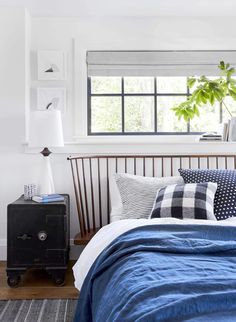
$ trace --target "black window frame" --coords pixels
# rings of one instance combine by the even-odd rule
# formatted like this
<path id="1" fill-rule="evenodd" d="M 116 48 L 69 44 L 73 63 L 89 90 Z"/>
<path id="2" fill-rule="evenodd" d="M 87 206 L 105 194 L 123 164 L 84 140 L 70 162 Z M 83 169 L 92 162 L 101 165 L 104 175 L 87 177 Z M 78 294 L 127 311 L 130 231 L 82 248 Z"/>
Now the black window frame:
<path id="1" fill-rule="evenodd" d="M 157 105 L 157 98 L 161 96 L 169 96 L 167 97 L 176 96 L 180 97 L 182 96 L 187 97 L 191 96 L 189 88 L 186 83 L 186 93 L 157 93 L 157 79 L 153 75 L 154 81 L 154 93 L 124 93 L 124 77 L 121 77 L 121 93 L 92 93 L 91 82 L 91 77 L 87 77 L 87 132 L 88 136 L 135 136 L 141 136 L 139 135 L 147 136 L 178 135 L 200 135 L 205 132 L 190 132 L 190 121 L 186 122 L 186 127 L 187 131 L 181 132 L 157 132 L 157 120 L 158 116 Z M 129 97 L 135 96 L 135 97 L 139 96 L 154 97 L 154 131 L 150 132 L 125 132 L 125 108 L 124 99 L 126 96 Z M 92 132 L 92 113 L 91 98 L 93 97 L 121 97 L 121 112 L 122 132 Z M 220 104 L 219 123 L 221 123 L 223 118 L 222 108 L 222 104 Z"/>

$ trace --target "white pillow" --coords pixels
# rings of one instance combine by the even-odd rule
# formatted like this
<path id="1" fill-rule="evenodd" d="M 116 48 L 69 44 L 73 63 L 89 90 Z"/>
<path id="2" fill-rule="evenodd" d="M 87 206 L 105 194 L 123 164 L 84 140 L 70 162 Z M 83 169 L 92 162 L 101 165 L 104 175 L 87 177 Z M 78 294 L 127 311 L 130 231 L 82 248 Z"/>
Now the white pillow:
<path id="1" fill-rule="evenodd" d="M 116 221 L 122 220 L 123 218 L 122 219 L 123 208 L 121 204 L 121 207 L 114 207 L 111 209 L 110 216 L 110 223 L 112 223 Z"/>
<path id="2" fill-rule="evenodd" d="M 115 180 L 114 175 L 113 175 L 109 177 L 109 191 L 110 195 L 111 209 L 118 208 L 122 208 L 122 203 L 120 193 Z"/>
<path id="3" fill-rule="evenodd" d="M 120 219 L 131 219 L 148 218 L 151 212 L 155 198 L 157 190 L 161 188 L 169 185 L 178 184 L 183 184 L 184 182 L 182 176 L 168 177 L 156 178 L 139 176 L 135 175 L 127 174 L 115 174 L 114 177 L 118 187 L 122 204 L 122 212 L 120 215 Z M 116 208 L 119 208 L 118 204 Z"/>

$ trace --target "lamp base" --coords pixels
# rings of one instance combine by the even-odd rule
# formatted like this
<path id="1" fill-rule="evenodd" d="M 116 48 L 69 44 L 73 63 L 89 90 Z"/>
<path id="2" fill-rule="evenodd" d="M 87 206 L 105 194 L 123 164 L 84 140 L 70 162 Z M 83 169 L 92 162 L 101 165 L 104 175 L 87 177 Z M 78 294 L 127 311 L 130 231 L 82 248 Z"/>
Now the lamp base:
<path id="1" fill-rule="evenodd" d="M 46 147 L 40 152 L 44 157 L 45 157 L 49 156 L 52 152 Z"/>
<path id="2" fill-rule="evenodd" d="M 51 167 L 50 158 L 49 156 L 51 153 L 46 147 L 41 153 L 45 156 L 43 158 L 44 165 L 43 166 L 43 171 L 41 179 L 40 192 L 40 194 L 51 194 L 55 193 L 54 181 L 53 180 L 52 171 Z M 46 153 L 44 154 L 42 152 L 44 151 Z"/>

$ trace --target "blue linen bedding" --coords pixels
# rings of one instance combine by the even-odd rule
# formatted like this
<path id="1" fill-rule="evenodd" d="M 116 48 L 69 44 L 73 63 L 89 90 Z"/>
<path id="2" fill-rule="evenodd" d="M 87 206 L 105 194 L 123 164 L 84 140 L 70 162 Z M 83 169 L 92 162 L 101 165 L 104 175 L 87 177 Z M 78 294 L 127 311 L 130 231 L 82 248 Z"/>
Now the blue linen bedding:
<path id="1" fill-rule="evenodd" d="M 116 238 L 100 255 L 91 268 L 82 287 L 75 315 L 74 322 L 132 322 L 137 321 L 142 322 L 167 321 L 171 322 L 186 321 L 190 322 L 225 321 L 236 321 L 236 228 L 223 226 L 187 225 L 152 225 L 136 228 Z"/>

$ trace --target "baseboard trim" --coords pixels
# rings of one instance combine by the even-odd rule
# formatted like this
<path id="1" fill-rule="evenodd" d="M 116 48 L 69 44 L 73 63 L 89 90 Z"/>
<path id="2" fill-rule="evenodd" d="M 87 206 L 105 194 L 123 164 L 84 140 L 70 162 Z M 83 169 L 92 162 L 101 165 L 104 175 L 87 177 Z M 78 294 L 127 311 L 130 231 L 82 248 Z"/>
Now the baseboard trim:
<path id="1" fill-rule="evenodd" d="M 77 260 L 79 257 L 83 249 L 83 247 L 76 245 L 73 244 L 74 239 L 70 239 L 70 259 L 73 260 Z M 7 259 L 7 239 L 0 239 L 0 261 L 6 261 Z"/>
<path id="2" fill-rule="evenodd" d="M 7 257 L 7 239 L 0 239 L 0 261 L 6 261 Z"/>

